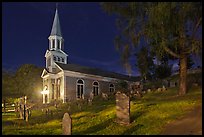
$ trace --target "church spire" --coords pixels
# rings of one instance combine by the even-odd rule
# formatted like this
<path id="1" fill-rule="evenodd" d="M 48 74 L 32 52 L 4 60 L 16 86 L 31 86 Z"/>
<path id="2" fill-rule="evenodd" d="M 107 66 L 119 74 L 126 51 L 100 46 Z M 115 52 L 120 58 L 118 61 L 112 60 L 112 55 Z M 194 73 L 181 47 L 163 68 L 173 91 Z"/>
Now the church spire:
<path id="1" fill-rule="evenodd" d="M 56 8 L 55 15 L 52 28 L 50 36 L 57 35 L 57 36 L 61 36 L 62 37 L 60 25 L 58 13 L 57 5 L 56 3 Z"/>

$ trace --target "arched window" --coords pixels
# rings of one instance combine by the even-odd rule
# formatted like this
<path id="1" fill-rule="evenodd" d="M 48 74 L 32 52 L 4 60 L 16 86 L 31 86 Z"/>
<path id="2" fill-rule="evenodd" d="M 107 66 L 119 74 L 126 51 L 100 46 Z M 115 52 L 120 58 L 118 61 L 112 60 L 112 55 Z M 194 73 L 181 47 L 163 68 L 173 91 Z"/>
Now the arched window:
<path id="1" fill-rule="evenodd" d="M 110 92 L 114 92 L 115 88 L 114 90 L 114 85 L 112 84 L 110 84 L 109 89 Z"/>
<path id="2" fill-rule="evenodd" d="M 84 90 L 84 83 L 81 79 L 77 81 L 77 93 L 76 97 L 79 98 L 83 98 L 84 94 L 83 96 Z"/>
<path id="3" fill-rule="evenodd" d="M 99 86 L 98 82 L 93 82 L 93 92 L 94 96 L 95 96 L 99 94 Z"/>

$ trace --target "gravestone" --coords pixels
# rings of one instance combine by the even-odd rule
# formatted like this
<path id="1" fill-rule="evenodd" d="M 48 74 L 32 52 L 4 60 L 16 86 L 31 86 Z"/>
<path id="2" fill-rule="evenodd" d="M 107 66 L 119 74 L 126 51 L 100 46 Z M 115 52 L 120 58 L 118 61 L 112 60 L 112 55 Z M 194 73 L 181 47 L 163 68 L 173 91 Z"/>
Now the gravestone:
<path id="1" fill-rule="evenodd" d="M 62 131 L 63 133 L 61 134 L 66 135 L 71 135 L 72 124 L 72 120 L 69 114 L 67 113 L 65 113 L 63 117 L 62 124 Z"/>
<path id="2" fill-rule="evenodd" d="M 107 94 L 102 92 L 102 98 L 106 100 L 108 100 L 108 95 Z"/>
<path id="3" fill-rule="evenodd" d="M 120 124 L 124 124 L 126 125 L 130 124 L 130 98 L 126 95 L 123 93 L 117 92 L 116 95 L 116 115 L 117 117 L 116 122 Z"/>
<path id="4" fill-rule="evenodd" d="M 88 104 L 91 105 L 92 105 L 92 103 L 94 95 L 92 91 L 90 94 L 90 97 L 88 99 Z"/>

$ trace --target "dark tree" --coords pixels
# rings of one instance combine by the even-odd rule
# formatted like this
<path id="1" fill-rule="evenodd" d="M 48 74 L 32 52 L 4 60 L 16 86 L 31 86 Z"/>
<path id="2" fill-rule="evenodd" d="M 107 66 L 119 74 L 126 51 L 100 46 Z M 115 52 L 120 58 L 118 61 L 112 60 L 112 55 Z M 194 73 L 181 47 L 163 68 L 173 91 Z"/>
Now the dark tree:
<path id="1" fill-rule="evenodd" d="M 156 51 L 157 56 L 162 56 L 167 54 L 175 58 L 179 59 L 180 65 L 180 76 L 179 95 L 183 95 L 186 94 L 187 64 L 187 55 L 194 53 L 200 53 L 202 46 L 202 42 L 200 34 L 202 26 L 202 2 L 158 2 L 154 3 L 148 2 L 147 3 L 141 2 L 109 2 L 107 3 L 101 3 L 104 10 L 111 14 L 116 14 L 118 18 L 117 23 L 120 33 L 116 38 L 116 47 L 122 51 L 123 62 L 128 62 L 128 57 L 132 54 L 130 54 L 133 49 L 139 45 L 143 38 L 148 46 L 152 48 L 150 49 Z"/>

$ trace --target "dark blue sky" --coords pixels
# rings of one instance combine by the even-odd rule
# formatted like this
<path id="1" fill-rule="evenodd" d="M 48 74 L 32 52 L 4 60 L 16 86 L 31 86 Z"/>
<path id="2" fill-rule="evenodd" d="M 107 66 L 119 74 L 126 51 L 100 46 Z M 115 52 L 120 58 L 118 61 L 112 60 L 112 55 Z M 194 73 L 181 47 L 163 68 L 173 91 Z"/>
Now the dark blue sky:
<path id="1" fill-rule="evenodd" d="M 117 33 L 117 29 L 115 23 L 115 17 L 109 15 L 102 10 L 99 3 L 87 2 L 67 3 L 61 1 L 58 5 L 58 10 L 62 34 L 65 41 L 65 51 L 68 55 L 68 62 L 71 63 L 98 68 L 119 73 L 126 74 L 125 70 L 120 63 L 120 54 L 115 50 L 114 43 L 114 38 Z M 8 2 L 2 4 L 2 64 L 3 68 L 11 69 L 15 69 L 23 64 L 34 64 L 43 67 L 45 66 L 45 53 L 48 48 L 48 38 L 50 34 L 55 13 L 56 3 L 52 2 Z M 139 73 L 135 67 L 133 67 L 133 75 L 139 75 Z M 135 62 L 135 58 L 131 58 L 131 62 Z"/>

